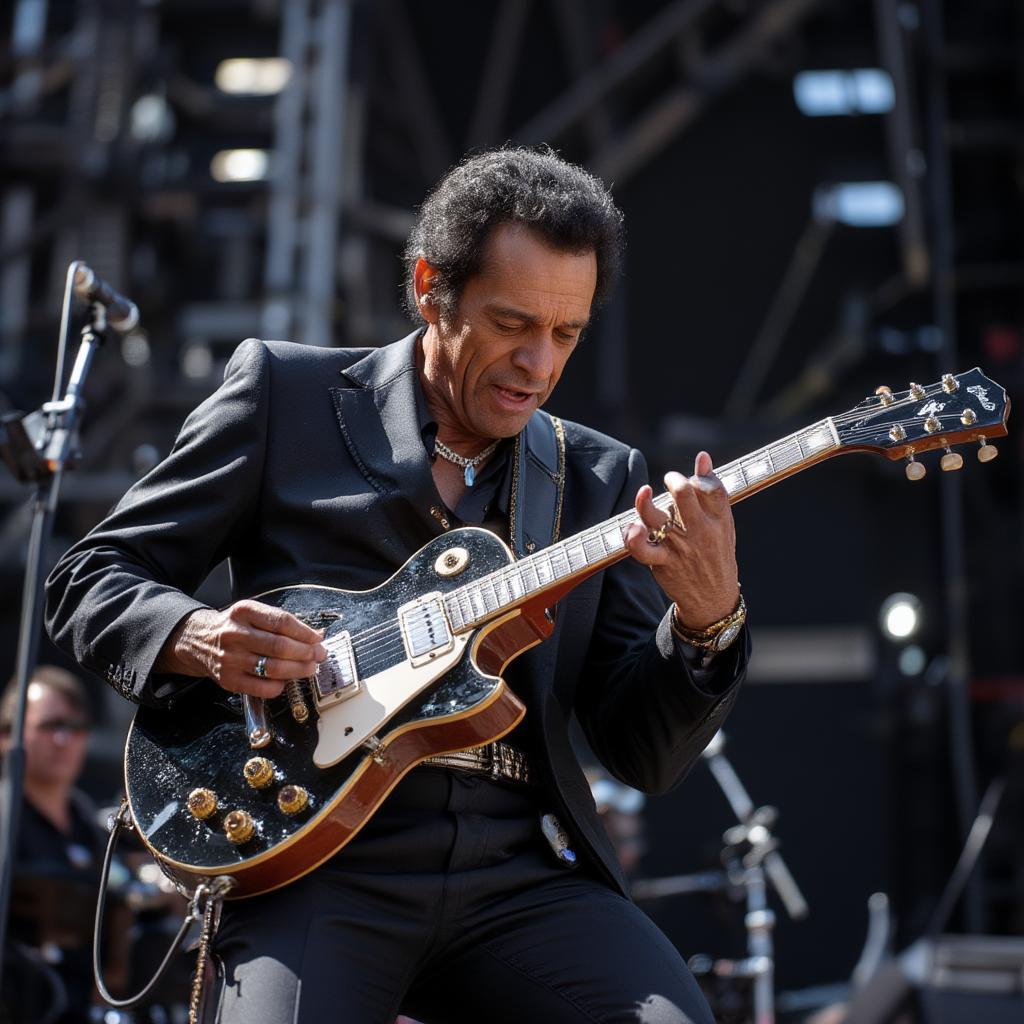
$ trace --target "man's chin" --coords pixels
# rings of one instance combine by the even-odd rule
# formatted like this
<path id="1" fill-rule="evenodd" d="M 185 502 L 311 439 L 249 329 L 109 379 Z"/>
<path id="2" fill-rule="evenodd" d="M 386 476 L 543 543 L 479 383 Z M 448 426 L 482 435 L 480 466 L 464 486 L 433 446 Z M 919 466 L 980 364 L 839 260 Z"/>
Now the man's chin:
<path id="1" fill-rule="evenodd" d="M 488 417 L 488 422 L 483 436 L 499 439 L 511 438 L 519 435 L 526 425 L 532 415 L 533 409 L 526 413 L 513 416 L 507 416 Z"/>

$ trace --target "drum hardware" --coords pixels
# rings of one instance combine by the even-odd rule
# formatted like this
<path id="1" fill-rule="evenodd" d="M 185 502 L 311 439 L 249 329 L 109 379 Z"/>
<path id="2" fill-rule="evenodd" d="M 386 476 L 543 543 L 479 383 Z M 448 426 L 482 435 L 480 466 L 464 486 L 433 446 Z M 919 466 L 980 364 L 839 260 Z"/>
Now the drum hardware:
<path id="1" fill-rule="evenodd" d="M 748 957 L 738 961 L 711 961 L 710 973 L 717 978 L 728 978 L 750 983 L 752 988 L 753 1018 L 758 1024 L 773 1024 L 775 1017 L 774 994 L 774 948 L 772 935 L 776 917 L 767 904 L 767 890 L 769 882 L 774 887 L 790 917 L 797 921 L 807 916 L 808 905 L 778 851 L 778 841 L 771 832 L 778 819 L 777 809 L 768 806 L 756 807 L 732 766 L 722 752 L 725 742 L 724 734 L 719 730 L 701 755 L 740 822 L 723 833 L 723 861 L 729 884 L 743 894 L 746 907 L 744 922 L 747 938 Z M 691 960 L 695 973 L 707 962 Z"/>
<path id="2" fill-rule="evenodd" d="M 743 1024 L 752 1018 L 759 1024 L 773 1024 L 775 1019 L 773 930 L 776 917 L 766 902 L 769 882 L 777 892 L 789 916 L 796 921 L 807 916 L 809 907 L 778 851 L 778 841 L 771 832 L 779 817 L 775 807 L 755 805 L 722 750 L 726 739 L 720 730 L 710 741 L 702 756 L 740 823 L 723 832 L 722 869 L 635 881 L 631 894 L 639 902 L 692 893 L 725 893 L 731 901 L 745 904 L 744 926 L 747 934 L 748 956 L 740 960 L 716 959 L 702 953 L 689 959 L 690 967 L 712 1005 L 718 1024 Z"/>

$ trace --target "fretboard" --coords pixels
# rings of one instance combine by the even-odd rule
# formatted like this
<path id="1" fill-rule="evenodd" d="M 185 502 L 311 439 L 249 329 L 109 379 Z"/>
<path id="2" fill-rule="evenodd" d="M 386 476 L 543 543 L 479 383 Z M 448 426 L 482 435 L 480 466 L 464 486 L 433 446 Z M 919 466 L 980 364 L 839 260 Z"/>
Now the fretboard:
<path id="1" fill-rule="evenodd" d="M 627 554 L 624 536 L 629 525 L 641 522 L 635 510 L 631 509 L 449 592 L 443 599 L 450 621 L 456 632 L 479 625 L 565 584 L 621 559 Z M 825 419 L 716 469 L 732 503 L 746 495 L 819 460 L 825 454 L 841 446 L 831 419 Z M 664 492 L 653 500 L 661 511 L 669 511 L 673 500 L 670 493 Z"/>

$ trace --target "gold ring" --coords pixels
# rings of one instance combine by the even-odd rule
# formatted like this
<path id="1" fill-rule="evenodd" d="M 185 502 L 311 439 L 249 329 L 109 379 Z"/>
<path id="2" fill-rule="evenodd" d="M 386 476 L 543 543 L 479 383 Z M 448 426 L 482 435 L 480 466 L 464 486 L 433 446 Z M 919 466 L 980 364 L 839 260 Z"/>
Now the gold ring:
<path id="1" fill-rule="evenodd" d="M 649 531 L 647 540 L 650 544 L 656 546 L 662 543 L 669 529 L 673 525 L 672 518 L 666 521 L 656 530 Z"/>

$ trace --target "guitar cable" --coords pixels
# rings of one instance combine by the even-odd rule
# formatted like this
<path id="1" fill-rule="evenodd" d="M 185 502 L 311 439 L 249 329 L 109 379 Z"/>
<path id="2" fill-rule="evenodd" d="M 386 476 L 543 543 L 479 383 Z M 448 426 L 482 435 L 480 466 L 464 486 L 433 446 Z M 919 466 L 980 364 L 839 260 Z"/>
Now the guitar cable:
<path id="1" fill-rule="evenodd" d="M 120 831 L 134 828 L 128 810 L 128 803 L 125 799 L 110 820 L 110 835 L 105 852 L 100 879 L 93 933 L 93 974 L 98 993 L 105 1002 L 117 1009 L 130 1008 L 146 998 L 167 972 L 174 956 L 182 946 L 194 923 L 203 922 L 200 944 L 205 949 L 212 935 L 205 934 L 212 929 L 212 920 L 219 903 L 233 884 L 232 880 L 224 876 L 219 876 L 208 883 L 200 883 L 191 899 L 181 925 L 165 955 L 150 981 L 135 995 L 122 999 L 115 998 L 104 985 L 100 953 L 107 886 L 115 847 Z M 198 993 L 197 988 L 202 985 L 196 978 L 193 983 L 189 1020 L 194 1023 Z M 197 972 L 206 966 L 197 962 Z"/>

